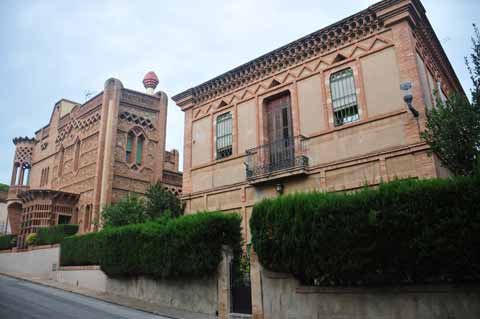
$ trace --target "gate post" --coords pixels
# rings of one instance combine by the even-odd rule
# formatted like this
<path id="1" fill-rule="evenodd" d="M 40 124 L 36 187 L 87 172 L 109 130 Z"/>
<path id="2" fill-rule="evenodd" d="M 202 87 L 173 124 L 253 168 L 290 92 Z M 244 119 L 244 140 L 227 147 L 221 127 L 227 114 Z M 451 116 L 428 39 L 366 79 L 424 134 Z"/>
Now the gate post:
<path id="1" fill-rule="evenodd" d="M 263 299 L 262 282 L 261 275 L 262 267 L 254 250 L 252 245 L 250 252 L 250 268 L 251 284 L 252 306 L 252 319 L 264 319 L 263 304 Z"/>
<path id="2" fill-rule="evenodd" d="M 217 282 L 218 290 L 218 319 L 228 319 L 230 311 L 230 264 L 233 257 L 233 253 L 230 247 L 226 246 L 222 246 L 222 260 L 220 263 L 218 270 L 218 284 Z"/>

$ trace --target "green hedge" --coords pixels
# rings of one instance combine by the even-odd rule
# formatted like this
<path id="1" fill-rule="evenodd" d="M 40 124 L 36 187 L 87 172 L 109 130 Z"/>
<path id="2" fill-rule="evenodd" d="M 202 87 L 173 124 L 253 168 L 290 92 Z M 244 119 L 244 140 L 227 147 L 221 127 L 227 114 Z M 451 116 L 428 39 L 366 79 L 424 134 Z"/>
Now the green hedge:
<path id="1" fill-rule="evenodd" d="M 50 227 L 40 228 L 37 233 L 36 245 L 47 245 L 60 243 L 65 237 L 73 235 L 78 232 L 78 225 L 66 224 L 57 225 Z"/>
<path id="2" fill-rule="evenodd" d="M 270 270 L 291 273 L 303 283 L 332 286 L 465 282 L 480 281 L 480 178 L 458 178 L 449 180 L 398 181 L 382 185 L 376 189 L 366 189 L 352 194 L 328 193 L 300 193 L 262 201 L 254 207 L 250 223 L 254 248 L 262 264 Z"/>
<path id="3" fill-rule="evenodd" d="M 241 219 L 239 215 L 214 212 L 190 215 L 168 220 L 162 223 L 155 222 L 105 229 L 97 233 L 92 233 L 85 235 L 68 237 L 62 242 L 61 251 L 61 262 L 62 266 L 87 265 L 100 265 L 102 270 L 111 277 L 137 276 L 142 275 L 160 278 L 172 278 L 181 277 L 196 278 L 214 274 L 221 259 L 221 251 L 222 245 L 227 245 L 233 248 L 236 255 L 241 253 Z"/>
<path id="4" fill-rule="evenodd" d="M 10 249 L 16 246 L 16 240 L 17 236 L 15 235 L 9 234 L 11 235 L 4 235 L 0 236 L 0 250 L 3 250 Z"/>

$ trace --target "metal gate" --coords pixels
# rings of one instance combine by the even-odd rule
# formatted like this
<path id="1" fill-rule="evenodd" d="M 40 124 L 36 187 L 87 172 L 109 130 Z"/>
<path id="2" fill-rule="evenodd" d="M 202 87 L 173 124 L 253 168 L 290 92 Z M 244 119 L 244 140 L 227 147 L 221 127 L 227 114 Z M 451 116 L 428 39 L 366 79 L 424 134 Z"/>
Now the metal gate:
<path id="1" fill-rule="evenodd" d="M 242 261 L 237 261 L 233 260 L 230 264 L 230 276 L 231 306 L 230 313 L 248 314 L 252 314 L 251 288 L 250 277 L 249 264 L 246 272 L 242 265 Z"/>

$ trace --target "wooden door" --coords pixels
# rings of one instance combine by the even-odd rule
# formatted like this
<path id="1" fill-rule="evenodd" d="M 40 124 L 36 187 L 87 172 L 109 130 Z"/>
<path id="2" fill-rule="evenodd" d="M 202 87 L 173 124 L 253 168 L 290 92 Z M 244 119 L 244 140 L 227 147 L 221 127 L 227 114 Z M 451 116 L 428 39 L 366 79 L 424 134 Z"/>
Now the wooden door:
<path id="1" fill-rule="evenodd" d="M 268 134 L 267 135 L 269 140 L 267 149 L 269 164 L 269 171 L 272 171 L 286 168 L 292 165 L 292 160 L 294 160 L 294 146 L 292 122 L 291 114 L 290 99 L 290 95 L 284 95 L 272 100 L 267 103 Z"/>

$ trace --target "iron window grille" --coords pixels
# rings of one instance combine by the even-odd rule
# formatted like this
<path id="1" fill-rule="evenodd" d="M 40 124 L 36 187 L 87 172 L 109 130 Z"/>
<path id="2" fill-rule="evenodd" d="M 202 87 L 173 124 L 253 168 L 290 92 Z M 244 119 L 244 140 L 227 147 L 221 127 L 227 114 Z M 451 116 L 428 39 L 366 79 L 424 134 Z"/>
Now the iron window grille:
<path id="1" fill-rule="evenodd" d="M 330 87 L 332 99 L 332 104 L 334 116 L 334 122 L 335 126 L 339 126 L 359 120 L 358 105 L 353 70 L 349 68 L 330 75 Z"/>
<path id="2" fill-rule="evenodd" d="M 232 155 L 232 116 L 231 112 L 229 112 L 218 116 L 216 122 L 216 158 L 220 159 L 228 157 Z"/>

